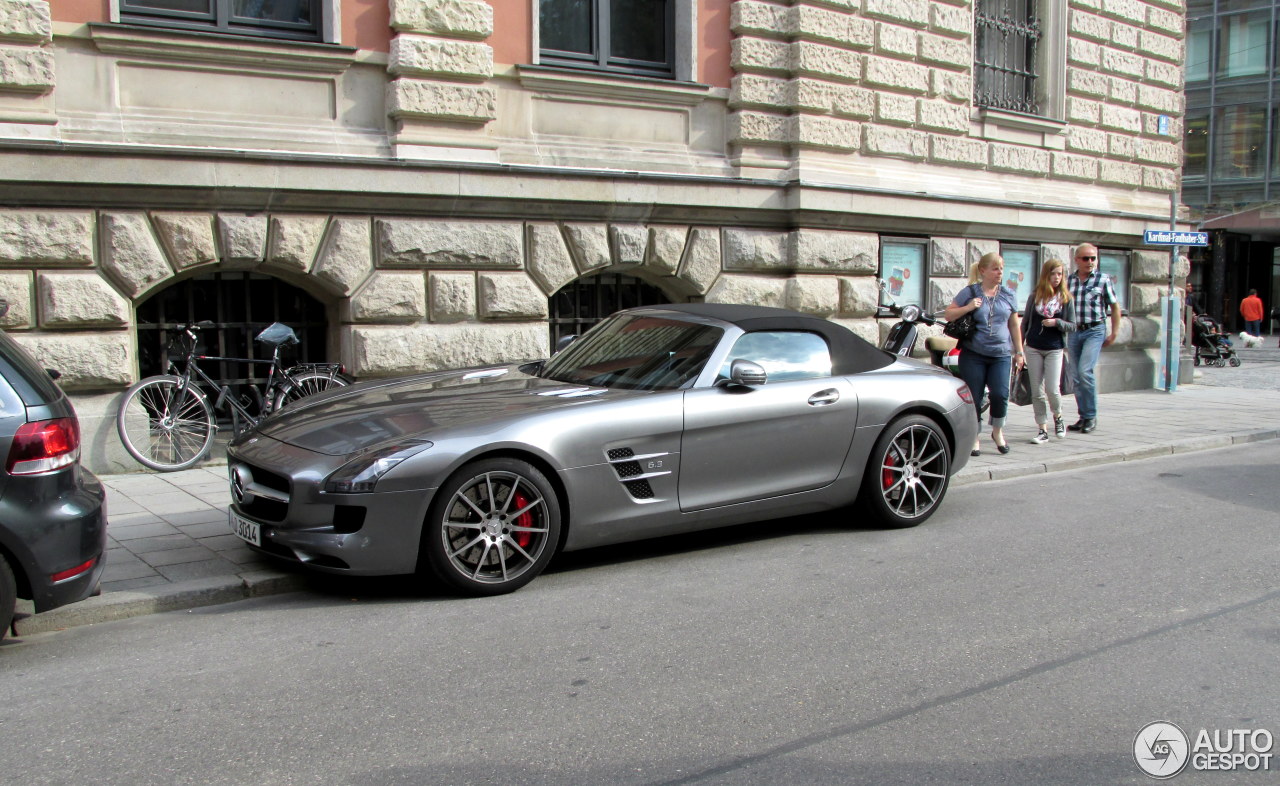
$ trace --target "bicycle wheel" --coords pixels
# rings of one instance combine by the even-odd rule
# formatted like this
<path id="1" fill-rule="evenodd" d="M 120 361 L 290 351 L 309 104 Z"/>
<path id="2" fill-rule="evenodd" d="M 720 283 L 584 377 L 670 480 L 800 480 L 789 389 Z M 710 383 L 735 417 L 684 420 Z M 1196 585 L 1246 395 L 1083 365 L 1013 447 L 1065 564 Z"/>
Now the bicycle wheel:
<path id="1" fill-rule="evenodd" d="M 337 387 L 343 387 L 350 384 L 351 380 L 344 375 L 336 373 L 332 374 L 321 371 L 308 371 L 296 373 L 286 371 L 284 387 L 277 393 L 272 411 L 276 411 L 289 404 L 307 396 Z"/>
<path id="2" fill-rule="evenodd" d="M 124 447 L 138 462 L 151 469 L 159 471 L 175 471 L 191 467 L 209 451 L 216 429 L 213 412 L 206 398 L 197 388 L 189 386 L 180 393 L 180 379 L 175 376 L 158 376 L 145 379 L 130 388 L 123 397 L 117 416 L 117 429 Z"/>

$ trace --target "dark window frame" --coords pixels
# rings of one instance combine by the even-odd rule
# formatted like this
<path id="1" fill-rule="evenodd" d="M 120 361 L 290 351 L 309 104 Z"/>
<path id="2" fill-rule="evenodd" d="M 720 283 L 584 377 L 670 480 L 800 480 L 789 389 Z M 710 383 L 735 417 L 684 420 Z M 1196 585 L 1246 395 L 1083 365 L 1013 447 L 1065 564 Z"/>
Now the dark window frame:
<path id="1" fill-rule="evenodd" d="M 1042 114 L 1038 92 L 1039 66 L 1037 50 L 1043 36 L 1043 25 L 1037 9 L 1041 0 L 977 0 L 974 9 L 975 20 L 974 41 L 974 101 L 976 106 L 1032 115 Z"/>
<path id="2" fill-rule="evenodd" d="M 676 44 L 675 25 L 677 0 L 666 0 L 662 47 L 667 56 L 662 62 L 615 57 L 612 53 L 611 30 L 611 0 L 588 0 L 593 23 L 590 30 L 591 44 L 589 52 L 573 52 L 542 46 L 541 41 L 547 38 L 542 34 L 544 18 L 540 17 L 539 65 L 543 65 L 667 79 L 675 78 L 675 52 Z"/>
<path id="3" fill-rule="evenodd" d="M 913 246 L 921 248 L 921 261 L 920 282 L 921 302 L 917 303 L 922 309 L 934 311 L 934 304 L 927 302 L 930 295 L 930 269 L 932 265 L 931 252 L 932 245 L 928 238 L 889 236 L 882 236 L 880 240 L 880 246 L 877 273 L 880 280 L 884 282 L 889 291 L 881 293 L 880 300 L 885 301 L 886 297 L 899 306 L 910 304 L 911 300 L 892 296 L 892 275 L 886 275 L 885 266 L 885 250 L 887 246 Z"/>
<path id="4" fill-rule="evenodd" d="M 559 340 L 570 335 L 580 335 L 615 312 L 626 308 L 654 305 L 665 305 L 672 302 L 661 289 L 637 277 L 617 272 L 604 272 L 581 277 L 564 286 L 548 299 L 550 347 L 553 352 Z"/>
<path id="5" fill-rule="evenodd" d="M 158 8 L 129 0 L 119 0 L 119 19 L 121 23 L 163 28 L 271 39 L 317 42 L 325 42 L 324 12 L 326 0 L 297 0 L 309 9 L 311 20 L 307 23 L 279 21 L 255 17 L 236 16 L 233 12 L 236 0 L 204 0 L 207 10 L 203 12 Z"/>

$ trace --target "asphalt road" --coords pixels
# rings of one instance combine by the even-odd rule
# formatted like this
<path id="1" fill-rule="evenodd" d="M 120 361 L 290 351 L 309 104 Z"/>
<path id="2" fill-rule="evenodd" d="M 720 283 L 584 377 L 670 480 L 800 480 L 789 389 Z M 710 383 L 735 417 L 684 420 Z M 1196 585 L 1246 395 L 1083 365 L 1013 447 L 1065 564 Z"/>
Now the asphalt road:
<path id="1" fill-rule="evenodd" d="M 1150 721 L 1169 720 L 1187 731 L 1265 728 L 1280 736 L 1280 686 L 1274 674 L 1280 643 L 1280 545 L 1275 537 L 1280 441 L 1240 447 L 955 489 L 934 519 L 914 530 L 883 532 L 850 527 L 848 519 L 790 520 L 569 556 L 523 591 L 498 599 L 465 600 L 418 592 L 402 582 L 317 580 L 312 591 L 30 636 L 0 648 L 0 758 L 6 783 L 233 784 L 1147 784 L 1131 755 L 1136 734 Z M 1278 762 L 1269 773 L 1183 772 L 1174 784 L 1275 784 Z"/>

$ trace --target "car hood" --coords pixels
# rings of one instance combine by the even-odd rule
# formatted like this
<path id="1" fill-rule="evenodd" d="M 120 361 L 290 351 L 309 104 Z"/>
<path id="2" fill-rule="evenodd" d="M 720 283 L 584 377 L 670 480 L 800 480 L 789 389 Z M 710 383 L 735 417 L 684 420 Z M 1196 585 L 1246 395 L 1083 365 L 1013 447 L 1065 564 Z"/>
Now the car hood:
<path id="1" fill-rule="evenodd" d="M 348 455 L 410 438 L 427 438 L 443 429 L 502 421 L 536 412 L 585 404 L 630 393 L 626 391 L 614 391 L 542 379 L 520 371 L 519 365 L 433 373 L 398 379 L 366 382 L 306 398 L 262 422 L 251 434 L 268 437 L 304 449 L 328 455 Z"/>

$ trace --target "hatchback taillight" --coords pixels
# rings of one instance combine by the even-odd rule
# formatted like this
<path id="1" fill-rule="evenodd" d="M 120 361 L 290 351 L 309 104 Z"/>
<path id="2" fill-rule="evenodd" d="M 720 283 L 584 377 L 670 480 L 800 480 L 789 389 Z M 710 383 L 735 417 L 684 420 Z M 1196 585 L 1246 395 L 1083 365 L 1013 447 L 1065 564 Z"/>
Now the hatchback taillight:
<path id="1" fill-rule="evenodd" d="M 20 427 L 14 437 L 6 464 L 6 470 L 13 475 L 28 475 L 53 471 L 75 463 L 79 459 L 80 447 L 80 434 L 78 422 L 75 418 L 58 418 L 49 420 L 27 423 Z"/>

